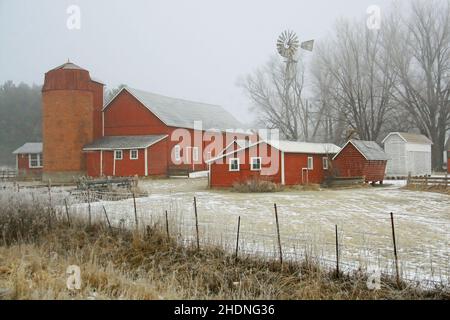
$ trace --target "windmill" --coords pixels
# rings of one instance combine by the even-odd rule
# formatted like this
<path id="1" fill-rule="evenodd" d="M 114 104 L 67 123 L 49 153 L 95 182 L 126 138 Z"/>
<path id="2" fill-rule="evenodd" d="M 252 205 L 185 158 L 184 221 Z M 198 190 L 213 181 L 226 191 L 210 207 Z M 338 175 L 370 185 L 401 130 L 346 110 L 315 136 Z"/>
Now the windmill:
<path id="1" fill-rule="evenodd" d="M 292 80 L 293 72 L 295 69 L 297 61 L 296 58 L 296 54 L 299 47 L 299 41 L 297 36 L 292 30 L 288 30 L 282 32 L 278 38 L 276 44 L 277 50 L 280 55 L 285 58 L 286 66 L 286 75 L 288 79 Z M 312 51 L 313 49 L 314 40 L 311 40 L 300 43 L 300 48 L 305 50 Z"/>

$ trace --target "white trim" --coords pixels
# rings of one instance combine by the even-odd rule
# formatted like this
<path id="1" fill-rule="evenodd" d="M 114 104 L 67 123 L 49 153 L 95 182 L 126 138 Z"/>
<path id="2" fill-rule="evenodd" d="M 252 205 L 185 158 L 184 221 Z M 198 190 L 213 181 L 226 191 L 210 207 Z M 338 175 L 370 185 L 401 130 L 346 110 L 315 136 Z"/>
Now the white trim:
<path id="1" fill-rule="evenodd" d="M 367 160 L 368 160 L 367 158 L 355 144 L 350 141 L 352 140 L 349 140 L 341 149 L 332 159 L 333 160 L 335 160 L 338 155 L 342 152 L 349 143 L 351 143 L 363 157 Z"/>
<path id="2" fill-rule="evenodd" d="M 130 149 L 129 152 L 129 159 L 132 160 L 138 160 L 139 158 L 139 149 Z M 135 150 L 136 153 L 136 157 L 132 157 L 132 155 Z"/>
<path id="3" fill-rule="evenodd" d="M 181 146 L 178 144 L 173 147 L 174 151 L 174 155 L 175 161 L 180 161 L 181 159 Z"/>
<path id="4" fill-rule="evenodd" d="M 103 176 L 103 152 L 104 151 L 100 150 L 100 176 Z"/>
<path id="5" fill-rule="evenodd" d="M 194 163 L 199 161 L 199 147 L 192 147 L 192 162 Z M 197 152 L 194 152 L 195 151 Z M 195 155 L 197 156 L 194 156 Z"/>
<path id="6" fill-rule="evenodd" d="M 42 159 L 42 154 L 40 153 L 30 153 L 32 154 L 28 154 L 28 164 L 30 169 L 34 169 L 43 168 Z M 37 158 L 36 160 L 38 165 L 34 166 L 31 165 L 31 156 L 36 154 Z"/>
<path id="7" fill-rule="evenodd" d="M 18 172 L 19 168 L 18 162 L 19 162 L 18 158 L 19 154 L 16 154 L 16 172 Z"/>
<path id="8" fill-rule="evenodd" d="M 146 148 L 144 152 L 145 168 L 145 176 L 148 176 L 148 148 Z"/>
<path id="9" fill-rule="evenodd" d="M 123 150 L 121 149 L 117 149 L 115 150 L 114 151 L 114 159 L 117 160 L 123 160 Z M 121 157 L 119 158 L 120 157 L 116 157 L 116 152 L 120 152 Z"/>
<path id="10" fill-rule="evenodd" d="M 328 170 L 329 168 L 329 161 L 328 157 L 322 157 L 322 169 L 324 170 Z M 323 161 L 326 160 L 326 162 Z M 327 163 L 326 164 L 326 165 L 323 164 Z"/>
<path id="11" fill-rule="evenodd" d="M 284 157 L 284 153 L 282 150 L 281 155 L 281 184 L 284 185 L 285 185 L 285 168 Z"/>
<path id="12" fill-rule="evenodd" d="M 115 176 L 116 170 L 116 161 L 114 155 L 113 157 L 113 176 Z"/>
<path id="13" fill-rule="evenodd" d="M 313 170 L 314 168 L 314 157 L 312 156 L 308 156 L 307 159 L 307 169 L 309 170 Z M 309 166 L 310 162 L 311 159 L 311 167 Z"/>
<path id="14" fill-rule="evenodd" d="M 105 123 L 104 118 L 104 113 L 102 109 L 102 137 L 104 137 L 104 131 L 105 133 L 104 126 Z"/>
<path id="15" fill-rule="evenodd" d="M 229 171 L 231 172 L 235 172 L 240 171 L 240 159 L 238 158 L 230 158 L 229 161 Z M 237 160 L 237 169 L 233 169 L 231 168 L 232 164 L 232 162 L 235 160 Z"/>
<path id="16" fill-rule="evenodd" d="M 251 157 L 250 160 L 250 167 L 251 171 L 261 171 L 262 165 L 262 157 Z M 255 169 L 254 167 L 253 169 L 253 160 L 255 159 L 259 159 L 259 168 Z"/>

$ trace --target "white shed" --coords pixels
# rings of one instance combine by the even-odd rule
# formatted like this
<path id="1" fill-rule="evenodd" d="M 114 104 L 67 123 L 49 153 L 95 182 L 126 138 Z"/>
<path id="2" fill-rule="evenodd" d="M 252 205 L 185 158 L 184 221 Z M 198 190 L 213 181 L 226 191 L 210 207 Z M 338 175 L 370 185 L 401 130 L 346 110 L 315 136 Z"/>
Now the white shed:
<path id="1" fill-rule="evenodd" d="M 406 176 L 410 173 L 414 176 L 431 174 L 431 149 L 432 141 L 425 136 L 421 134 L 395 132 L 391 132 L 386 136 L 382 142 L 384 145 L 384 150 L 390 157 L 387 164 L 386 174 L 394 176 Z"/>

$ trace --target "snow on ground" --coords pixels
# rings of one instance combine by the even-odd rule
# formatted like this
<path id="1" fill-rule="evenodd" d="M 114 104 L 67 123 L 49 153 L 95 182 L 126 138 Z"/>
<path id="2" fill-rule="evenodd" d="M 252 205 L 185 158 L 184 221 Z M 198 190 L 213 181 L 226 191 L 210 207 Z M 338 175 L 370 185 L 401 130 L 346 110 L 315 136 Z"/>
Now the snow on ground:
<path id="1" fill-rule="evenodd" d="M 403 180 L 389 180 L 382 186 L 353 189 L 309 191 L 290 190 L 273 193 L 236 193 L 228 191 L 208 190 L 206 179 L 164 179 L 139 181 L 141 190 L 148 192 L 149 196 L 136 198 L 137 212 L 141 224 L 164 223 L 164 211 L 168 211 L 172 234 L 176 233 L 183 239 L 195 240 L 195 217 L 193 207 L 193 196 L 197 199 L 201 243 L 215 243 L 234 251 L 238 216 L 241 216 L 240 252 L 278 257 L 278 249 L 273 203 L 277 204 L 280 226 L 281 240 L 285 259 L 299 259 L 306 254 L 315 257 L 328 266 L 335 266 L 335 224 L 338 228 L 340 246 L 341 268 L 354 269 L 360 267 L 371 270 L 377 268 L 393 274 L 393 247 L 390 214 L 393 211 L 400 267 L 403 277 L 416 280 L 431 280 L 448 283 L 450 276 L 449 250 L 450 246 L 450 196 L 444 194 L 405 190 L 398 187 L 405 185 Z M 122 219 L 126 225 L 134 226 L 134 212 L 133 199 L 118 201 L 92 202 L 91 210 L 94 217 L 104 219 L 103 205 L 114 225 Z M 71 200 L 71 212 L 86 214 L 88 205 Z M 63 195 L 69 192 L 61 190 Z"/>

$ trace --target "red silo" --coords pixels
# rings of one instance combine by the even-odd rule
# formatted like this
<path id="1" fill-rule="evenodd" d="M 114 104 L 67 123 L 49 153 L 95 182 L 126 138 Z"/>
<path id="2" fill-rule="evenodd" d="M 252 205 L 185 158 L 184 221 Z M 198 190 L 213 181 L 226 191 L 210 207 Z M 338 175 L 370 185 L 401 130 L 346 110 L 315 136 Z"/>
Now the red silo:
<path id="1" fill-rule="evenodd" d="M 85 175 L 86 168 L 85 159 L 82 149 L 84 145 L 91 142 L 102 135 L 102 128 L 101 111 L 103 104 L 103 84 L 92 80 L 88 71 L 70 62 L 68 62 L 47 72 L 42 91 L 42 109 L 43 160 L 43 179 L 55 181 L 69 181 L 78 176 Z"/>

